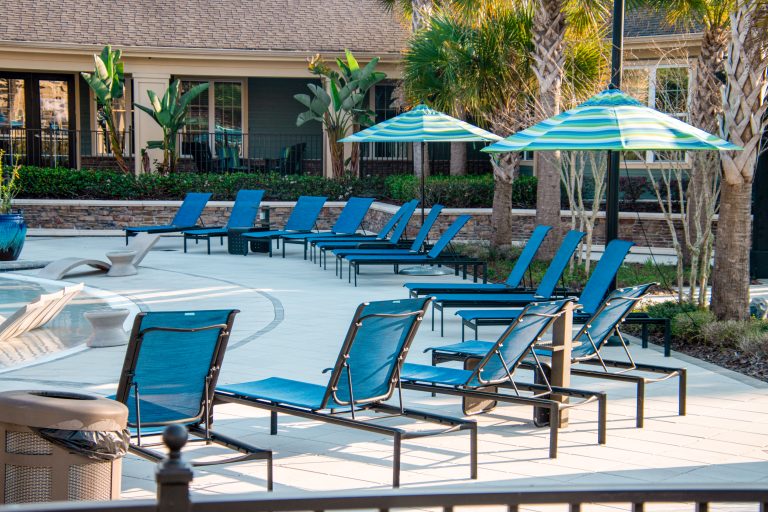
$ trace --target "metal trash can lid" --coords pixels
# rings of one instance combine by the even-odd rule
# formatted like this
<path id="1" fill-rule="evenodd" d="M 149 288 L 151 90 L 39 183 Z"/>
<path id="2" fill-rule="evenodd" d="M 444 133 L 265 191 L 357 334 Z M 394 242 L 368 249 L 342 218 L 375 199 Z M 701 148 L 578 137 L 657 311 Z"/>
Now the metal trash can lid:
<path id="1" fill-rule="evenodd" d="M 0 392 L 0 422 L 39 428 L 50 428 L 66 430 L 105 431 L 119 431 L 127 426 L 128 408 L 122 403 L 95 395 L 62 391 L 27 390 Z"/>

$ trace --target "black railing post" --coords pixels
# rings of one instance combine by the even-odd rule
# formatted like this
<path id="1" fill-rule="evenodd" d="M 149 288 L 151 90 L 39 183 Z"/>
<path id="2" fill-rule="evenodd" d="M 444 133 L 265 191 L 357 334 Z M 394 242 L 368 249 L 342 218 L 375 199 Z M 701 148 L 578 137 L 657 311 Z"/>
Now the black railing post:
<path id="1" fill-rule="evenodd" d="M 163 441 L 169 450 L 169 456 L 157 466 L 156 472 L 157 494 L 157 506 L 158 512 L 186 512 L 190 511 L 189 484 L 193 478 L 193 473 L 191 467 L 181 459 L 181 450 L 187 442 L 188 434 L 186 428 L 180 425 L 170 425 L 163 431 Z"/>

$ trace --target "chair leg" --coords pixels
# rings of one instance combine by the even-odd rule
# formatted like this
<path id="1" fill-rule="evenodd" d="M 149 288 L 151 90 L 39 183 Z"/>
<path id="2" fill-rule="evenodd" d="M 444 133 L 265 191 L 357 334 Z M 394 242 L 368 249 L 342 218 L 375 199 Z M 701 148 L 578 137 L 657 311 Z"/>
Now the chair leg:
<path id="1" fill-rule="evenodd" d="M 478 427 L 476 423 L 472 425 L 470 433 L 470 473 L 471 471 L 470 478 L 476 480 L 478 477 Z"/>
<path id="2" fill-rule="evenodd" d="M 185 235 L 183 238 L 183 252 L 186 253 L 187 253 L 187 238 Z"/>
<path id="3" fill-rule="evenodd" d="M 399 488 L 400 486 L 401 453 L 401 433 L 395 433 L 394 436 L 393 463 L 393 488 Z"/>
<path id="4" fill-rule="evenodd" d="M 644 413 L 645 391 L 645 379 L 640 379 L 637 383 L 636 411 L 636 428 L 643 428 L 644 424 Z"/>
<path id="5" fill-rule="evenodd" d="M 276 435 L 278 430 L 278 416 L 277 412 L 273 411 L 271 411 L 270 416 L 270 435 Z"/>
<path id="6" fill-rule="evenodd" d="M 561 412 L 558 404 L 553 402 L 550 406 L 550 416 L 549 420 L 550 434 L 549 458 L 557 458 L 558 442 L 558 433 L 561 421 Z"/>
<path id="7" fill-rule="evenodd" d="M 267 488 L 268 492 L 273 491 L 273 455 L 270 451 L 267 461 Z"/>
<path id="8" fill-rule="evenodd" d="M 210 255 L 211 253 L 211 242 L 210 244 L 211 238 L 209 237 L 207 237 L 207 254 Z"/>
<path id="9" fill-rule="evenodd" d="M 606 444 L 607 430 L 607 396 L 605 393 L 601 393 L 598 397 L 598 444 Z"/>
<path id="10" fill-rule="evenodd" d="M 683 368 L 679 370 L 678 380 L 679 378 L 679 410 L 678 414 L 681 416 L 685 416 L 687 407 L 686 403 L 687 401 L 687 370 Z"/>

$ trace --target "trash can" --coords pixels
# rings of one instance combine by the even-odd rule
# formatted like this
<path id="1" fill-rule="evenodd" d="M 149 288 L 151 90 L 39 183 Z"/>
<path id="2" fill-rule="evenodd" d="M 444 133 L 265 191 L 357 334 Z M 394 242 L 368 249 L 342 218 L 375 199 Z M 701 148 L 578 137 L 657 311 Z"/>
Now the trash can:
<path id="1" fill-rule="evenodd" d="M 3 504 L 74 500 L 107 500 L 120 499 L 121 459 L 127 451 L 130 437 L 126 427 L 128 411 L 122 403 L 92 395 L 59 391 L 12 391 L 0 393 L 0 496 Z"/>

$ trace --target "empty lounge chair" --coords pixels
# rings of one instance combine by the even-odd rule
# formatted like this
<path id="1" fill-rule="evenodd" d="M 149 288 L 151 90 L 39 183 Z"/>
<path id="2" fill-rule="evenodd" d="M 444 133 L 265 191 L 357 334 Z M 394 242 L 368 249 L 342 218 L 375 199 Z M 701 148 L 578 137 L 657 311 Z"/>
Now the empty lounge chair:
<path id="1" fill-rule="evenodd" d="M 196 242 L 202 238 L 207 241 L 207 253 L 210 254 L 211 245 L 210 241 L 212 237 L 219 237 L 223 246 L 223 238 L 227 236 L 230 229 L 238 228 L 245 229 L 253 227 L 264 192 L 263 190 L 244 190 L 238 192 L 226 226 L 218 227 L 203 228 L 183 231 L 184 239 L 184 252 L 187 253 L 187 239 L 194 239 Z"/>
<path id="2" fill-rule="evenodd" d="M 211 310 L 205 311 L 140 312 L 135 319 L 115 399 L 129 407 L 128 425 L 132 430 L 130 452 L 152 461 L 161 461 L 166 455 L 151 449 L 152 444 L 145 443 L 147 437 L 162 434 L 162 427 L 172 424 L 183 424 L 190 433 L 208 443 L 213 442 L 234 450 L 241 454 L 225 461 L 215 460 L 211 464 L 259 459 L 267 461 L 267 489 L 272 490 L 272 453 L 212 431 L 214 390 L 237 310 Z M 197 466 L 208 465 L 204 462 L 192 462 Z"/>
<path id="3" fill-rule="evenodd" d="M 133 226 L 124 228 L 125 232 L 126 246 L 128 243 L 129 237 L 141 232 L 156 233 L 164 233 L 179 232 L 195 228 L 207 202 L 211 198 L 211 193 L 202 193 L 192 192 L 187 194 L 183 202 L 170 224 L 165 225 L 145 226 Z"/>
<path id="4" fill-rule="evenodd" d="M 478 429 L 475 422 L 409 409 L 401 402 L 399 406 L 384 403 L 395 393 L 401 366 L 423 317 L 429 298 L 364 303 L 358 306 L 326 386 L 292 379 L 275 377 L 249 382 L 219 386 L 216 390 L 217 400 L 256 407 L 271 411 L 271 434 L 277 434 L 278 413 L 291 415 L 394 437 L 393 486 L 398 487 L 400 483 L 400 456 L 401 440 L 460 430 L 470 430 L 471 478 L 477 478 L 476 438 Z M 374 416 L 370 421 L 357 418 L 365 410 L 385 413 L 388 417 L 393 415 L 406 417 L 444 425 L 439 430 L 411 432 L 400 427 L 377 423 Z"/>
<path id="5" fill-rule="evenodd" d="M 278 248 L 279 246 L 279 239 L 282 235 L 309 232 L 314 228 L 324 204 L 327 198 L 319 196 L 300 196 L 282 230 L 277 230 L 261 231 L 241 234 L 241 236 L 249 240 L 260 240 L 269 242 L 269 256 L 272 257 L 272 240 L 278 240 Z"/>

